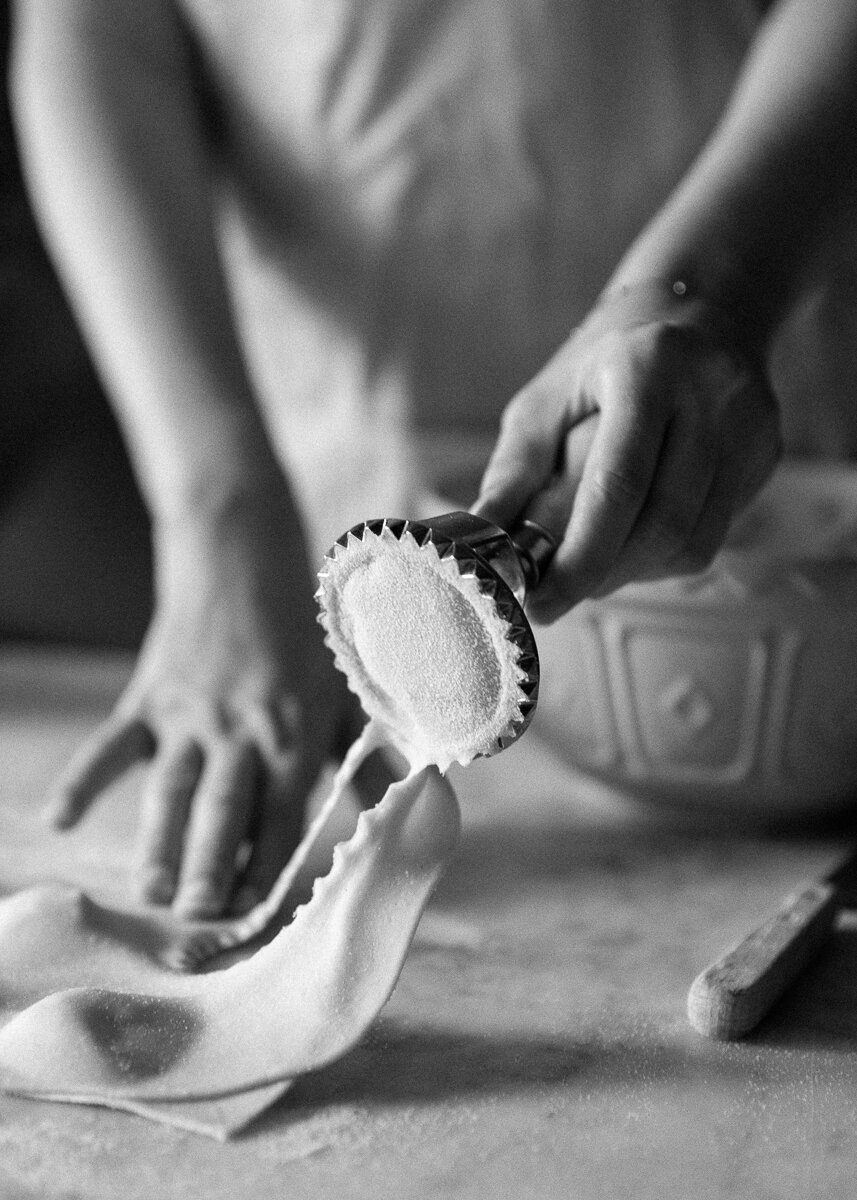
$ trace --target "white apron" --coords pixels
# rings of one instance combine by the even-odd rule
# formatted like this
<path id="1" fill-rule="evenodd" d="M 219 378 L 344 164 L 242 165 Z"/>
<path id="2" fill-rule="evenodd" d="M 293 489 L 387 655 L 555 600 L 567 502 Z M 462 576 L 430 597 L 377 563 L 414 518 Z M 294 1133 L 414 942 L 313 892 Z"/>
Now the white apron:
<path id="1" fill-rule="evenodd" d="M 373 516 L 413 514 L 426 483 L 438 490 L 437 472 L 485 454 L 505 402 L 534 374 L 587 310 L 632 238 L 680 179 L 717 121 L 758 19 L 747 0 L 182 0 L 224 106 L 231 196 L 224 213 L 224 247 L 236 298 L 236 315 L 271 435 L 291 471 L 318 552 L 349 525 Z"/>

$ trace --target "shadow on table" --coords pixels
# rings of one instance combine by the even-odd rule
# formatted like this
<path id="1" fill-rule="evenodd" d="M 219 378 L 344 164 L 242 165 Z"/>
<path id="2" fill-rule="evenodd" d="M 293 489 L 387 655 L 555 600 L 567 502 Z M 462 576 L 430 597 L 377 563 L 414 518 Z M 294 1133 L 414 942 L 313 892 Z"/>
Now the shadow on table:
<path id="1" fill-rule="evenodd" d="M 857 1053 L 857 922 L 837 928 L 817 959 L 807 967 L 749 1040 L 755 1044 L 800 1051 L 827 1051 L 849 1054 Z M 854 921 L 849 915 L 845 921 Z"/>
<path id="2" fill-rule="evenodd" d="M 806 852 L 832 841 L 854 842 L 857 830 L 852 818 L 847 825 L 821 825 L 773 833 L 762 830 L 720 829 L 676 830 L 665 827 L 609 828 L 548 823 L 523 827 L 500 822 L 467 831 L 459 852 L 438 892 L 444 904 L 477 901 L 482 907 L 498 902 L 504 905 L 521 893 L 530 893 L 535 881 L 564 883 L 582 891 L 611 879 L 618 883 L 635 878 L 656 884 L 694 889 L 703 881 L 722 881 L 724 889 L 733 888 L 740 880 L 762 878 L 767 859 L 779 862 L 793 853 L 796 859 L 795 880 L 801 882 Z"/>
<path id="3" fill-rule="evenodd" d="M 698 1074 L 699 1066 L 683 1047 L 639 1037 L 560 1038 L 457 1033 L 436 1029 L 411 1030 L 382 1020 L 359 1048 L 331 1066 L 299 1079 L 288 1095 L 253 1126 L 253 1133 L 268 1131 L 304 1119 L 329 1105 L 430 1104 L 506 1098 L 559 1085 L 581 1094 L 663 1083 Z M 705 1064 L 705 1071 L 740 1081 L 745 1077 L 745 1065 L 725 1057 L 718 1062 Z"/>

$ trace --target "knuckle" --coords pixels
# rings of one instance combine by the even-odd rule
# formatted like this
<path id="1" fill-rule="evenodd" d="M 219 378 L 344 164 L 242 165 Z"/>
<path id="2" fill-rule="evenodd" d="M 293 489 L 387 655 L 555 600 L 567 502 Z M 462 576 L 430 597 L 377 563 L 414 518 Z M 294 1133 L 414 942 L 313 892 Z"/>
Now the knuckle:
<path id="1" fill-rule="evenodd" d="M 506 435 L 514 435 L 526 430 L 530 420 L 530 410 L 534 401 L 532 389 L 528 389 L 517 394 L 506 406 L 501 416 L 500 423 L 501 432 Z"/>
<path id="2" fill-rule="evenodd" d="M 625 394 L 628 390 L 625 386 L 628 378 L 628 364 L 624 350 L 617 346 L 616 351 L 613 355 L 601 359 L 595 366 L 591 375 L 591 381 L 598 399 L 599 406 L 604 404 L 613 395 Z"/>

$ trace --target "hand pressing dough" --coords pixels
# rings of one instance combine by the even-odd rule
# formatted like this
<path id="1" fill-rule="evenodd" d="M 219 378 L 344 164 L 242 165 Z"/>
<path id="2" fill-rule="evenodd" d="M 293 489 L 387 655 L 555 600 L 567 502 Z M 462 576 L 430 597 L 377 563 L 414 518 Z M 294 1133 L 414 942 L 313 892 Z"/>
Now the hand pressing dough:
<path id="1" fill-rule="evenodd" d="M 330 559 L 321 577 L 322 616 L 338 663 L 370 714 L 370 722 L 340 767 L 330 798 L 266 901 L 245 918 L 188 940 L 160 920 L 112 911 L 69 889 L 37 889 L 0 905 L 0 985 L 6 988 L 6 1004 L 22 1010 L 0 1031 L 0 1088 L 47 1099 L 108 1104 L 191 1127 L 200 1117 L 208 1132 L 226 1132 L 282 1093 L 292 1078 L 338 1058 L 360 1039 L 394 988 L 422 911 L 459 838 L 460 816 L 454 794 L 439 770 L 498 748 L 522 718 L 520 649 L 477 582 L 409 536 L 399 540 L 386 529 L 376 538 L 350 542 Z M 386 739 L 412 762 L 409 778 L 390 787 L 377 808 L 361 816 L 352 840 L 336 849 L 330 874 L 316 882 L 312 898 L 267 946 L 236 966 L 190 978 L 168 967 L 198 961 L 212 950 L 238 946 L 268 926 L 333 805 L 366 756 Z"/>
<path id="2" fill-rule="evenodd" d="M 421 913 L 458 840 L 461 819 L 453 791 L 435 767 L 429 765 L 391 787 L 376 808 L 361 815 L 353 839 L 335 849 L 331 872 L 316 883 L 311 899 L 270 943 L 239 964 L 201 977 L 172 974 L 125 941 L 84 895 L 41 889 L 0 904 L 0 979 L 15 1003 L 28 999 L 23 981 L 35 971 L 45 995 L 13 1018 L 0 1033 L 0 1085 L 7 1091 L 53 1099 L 108 1103 L 137 1109 L 154 1101 L 165 1111 L 175 1102 L 206 1100 L 273 1086 L 338 1058 L 359 1040 L 388 998 L 396 982 Z M 68 988 L 67 968 L 83 986 Z M 362 737 L 375 738 L 370 725 Z M 57 920 L 44 920 L 47 908 Z"/>

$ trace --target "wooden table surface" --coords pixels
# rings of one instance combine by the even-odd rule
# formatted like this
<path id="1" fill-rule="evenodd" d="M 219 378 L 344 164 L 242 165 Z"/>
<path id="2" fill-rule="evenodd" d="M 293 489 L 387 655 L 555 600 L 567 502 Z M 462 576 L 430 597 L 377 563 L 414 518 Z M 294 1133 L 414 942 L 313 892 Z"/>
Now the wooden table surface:
<path id="1" fill-rule="evenodd" d="M 687 987 L 700 969 L 771 910 L 786 891 L 832 864 L 847 844 L 844 830 L 776 836 L 688 828 L 592 787 L 553 758 L 534 731 L 509 752 L 455 775 L 466 821 L 463 845 L 422 925 L 396 993 L 364 1043 L 339 1063 L 306 1077 L 243 1134 L 224 1144 L 115 1112 L 0 1097 L 0 1197 L 7 1200 L 267 1197 L 342 1198 L 508 1197 L 577 1200 L 853 1199 L 857 1185 L 857 923 L 843 917 L 829 949 L 751 1039 L 736 1045 L 705 1043 L 684 1018 Z M 124 894 L 139 775 L 113 790 L 79 830 L 63 835 L 46 832 L 36 815 L 45 786 L 86 731 L 106 712 L 127 674 L 127 661 L 5 647 L 0 652 L 0 892 L 49 878 L 71 879 L 108 898 Z"/>

